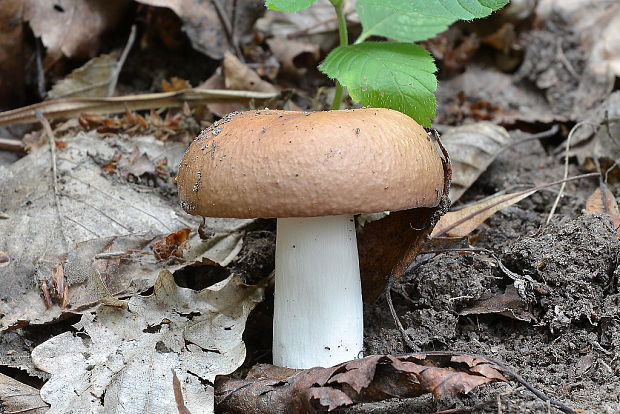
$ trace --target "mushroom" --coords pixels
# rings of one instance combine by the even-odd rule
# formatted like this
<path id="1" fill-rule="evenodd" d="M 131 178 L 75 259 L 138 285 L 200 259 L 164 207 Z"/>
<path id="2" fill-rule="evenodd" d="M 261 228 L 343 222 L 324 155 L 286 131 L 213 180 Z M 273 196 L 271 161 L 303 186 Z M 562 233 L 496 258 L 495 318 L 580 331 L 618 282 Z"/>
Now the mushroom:
<path id="1" fill-rule="evenodd" d="M 230 114 L 203 131 L 188 149 L 179 167 L 178 188 L 182 207 L 190 214 L 213 217 L 256 218 L 277 218 L 273 344 L 273 364 L 292 368 L 308 368 L 316 366 L 330 366 L 360 357 L 363 345 L 363 311 L 354 214 L 438 206 L 444 191 L 444 174 L 441 157 L 425 130 L 409 117 L 393 110 L 364 108 L 356 110 L 316 112 L 262 110 Z"/>

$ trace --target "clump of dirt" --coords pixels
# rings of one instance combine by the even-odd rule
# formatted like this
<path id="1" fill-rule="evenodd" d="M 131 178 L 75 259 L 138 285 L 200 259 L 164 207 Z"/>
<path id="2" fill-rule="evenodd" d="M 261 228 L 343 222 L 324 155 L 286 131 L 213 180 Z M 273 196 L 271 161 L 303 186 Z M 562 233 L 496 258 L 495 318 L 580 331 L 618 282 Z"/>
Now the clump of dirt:
<path id="1" fill-rule="evenodd" d="M 593 413 L 616 413 L 620 408 L 620 346 L 619 290 L 618 286 L 620 245 L 611 221 L 603 215 L 584 215 L 574 218 L 559 217 L 541 233 L 507 239 L 499 258 L 509 269 L 524 278 L 531 278 L 540 288 L 529 293 L 531 303 L 521 302 L 536 319 L 530 322 L 509 318 L 498 313 L 462 315 L 481 299 L 501 296 L 514 281 L 503 272 L 492 258 L 482 255 L 462 255 L 451 253 L 439 256 L 406 275 L 393 290 L 394 304 L 408 335 L 421 350 L 455 350 L 490 356 L 504 362 L 536 387 L 556 399 Z M 497 413 L 499 404 L 504 413 L 546 412 L 546 405 L 514 382 L 512 386 L 498 384 L 480 388 L 466 396 L 442 398 L 435 402 L 434 410 L 464 407 L 482 413 Z M 409 352 L 389 316 L 386 303 L 382 301 L 366 309 L 366 354 Z M 428 400 L 414 401 L 399 402 L 384 408 L 383 412 L 400 413 L 422 410 L 428 413 Z M 520 221 L 518 215 L 510 214 L 496 218 L 511 236 L 514 226 L 507 223 Z M 368 405 L 349 412 L 373 412 L 375 405 Z M 601 386 L 610 392 L 601 395 Z"/>

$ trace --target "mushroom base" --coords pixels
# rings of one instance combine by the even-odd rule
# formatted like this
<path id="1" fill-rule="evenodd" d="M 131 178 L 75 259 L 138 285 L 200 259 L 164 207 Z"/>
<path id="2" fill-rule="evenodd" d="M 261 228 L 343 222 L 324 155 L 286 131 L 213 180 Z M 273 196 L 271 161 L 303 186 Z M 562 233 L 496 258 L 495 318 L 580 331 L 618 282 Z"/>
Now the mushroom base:
<path id="1" fill-rule="evenodd" d="M 273 345 L 273 363 L 280 366 L 302 369 L 318 366 L 326 367 L 361 357 L 363 342 L 363 313 L 359 264 L 354 220 L 352 216 L 330 216 L 326 217 L 292 218 L 277 219 Z"/>

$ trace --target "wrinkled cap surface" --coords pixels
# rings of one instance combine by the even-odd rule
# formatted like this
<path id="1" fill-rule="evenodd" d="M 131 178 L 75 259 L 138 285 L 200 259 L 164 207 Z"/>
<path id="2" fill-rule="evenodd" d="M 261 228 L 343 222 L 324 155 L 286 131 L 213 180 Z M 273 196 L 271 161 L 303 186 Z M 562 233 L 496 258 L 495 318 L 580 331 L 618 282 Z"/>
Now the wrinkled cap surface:
<path id="1" fill-rule="evenodd" d="M 189 147 L 179 168 L 178 187 L 181 204 L 187 213 L 209 217 L 263 218 L 276 217 L 306 217 L 391 211 L 438 205 L 444 188 L 444 175 L 442 161 L 434 143 L 423 128 L 406 115 L 389 109 L 367 108 L 341 111 L 307 112 L 264 110 L 230 114 L 203 131 Z"/>

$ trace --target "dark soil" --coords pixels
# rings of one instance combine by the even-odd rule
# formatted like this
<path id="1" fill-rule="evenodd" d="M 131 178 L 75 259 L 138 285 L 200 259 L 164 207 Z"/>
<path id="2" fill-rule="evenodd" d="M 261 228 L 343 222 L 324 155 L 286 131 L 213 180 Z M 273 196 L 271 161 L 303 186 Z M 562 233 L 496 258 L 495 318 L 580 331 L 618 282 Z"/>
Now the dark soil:
<path id="1" fill-rule="evenodd" d="M 552 192 L 541 192 L 493 216 L 478 232 L 473 246 L 493 250 L 509 270 L 523 277 L 532 277 L 536 287 L 509 317 L 499 313 L 479 314 L 465 312 L 482 299 L 497 297 L 513 282 L 488 255 L 441 254 L 405 275 L 392 289 L 393 302 L 409 337 L 420 350 L 449 350 L 489 356 L 505 363 L 532 385 L 552 398 L 588 413 L 620 413 L 620 319 L 619 262 L 620 246 L 613 224 L 605 215 L 584 215 L 585 201 L 598 185 L 597 181 L 581 181 L 570 186 L 549 226 L 543 226 L 555 198 Z M 557 412 L 516 382 L 479 387 L 468 395 L 436 400 L 426 397 L 402 401 L 389 401 L 352 408 L 347 413 L 424 413 L 461 408 L 463 412 L 486 413 L 536 413 Z M 467 194 L 471 199 L 517 183 L 538 183 L 552 181 L 562 177 L 562 163 L 547 156 L 541 146 L 524 145 L 502 155 Z M 384 298 L 365 309 L 365 351 L 367 355 L 381 353 L 397 354 L 415 351 L 406 346 L 390 315 Z"/>

